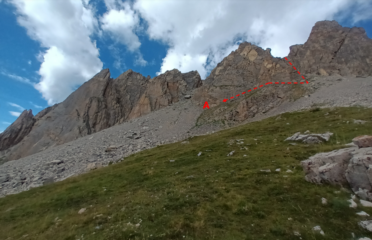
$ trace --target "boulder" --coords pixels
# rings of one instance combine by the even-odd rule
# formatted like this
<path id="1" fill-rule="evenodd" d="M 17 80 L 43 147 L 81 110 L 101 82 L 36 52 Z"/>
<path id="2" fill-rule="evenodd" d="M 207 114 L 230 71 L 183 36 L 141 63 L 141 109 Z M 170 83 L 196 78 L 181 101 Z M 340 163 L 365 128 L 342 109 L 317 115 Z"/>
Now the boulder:
<path id="1" fill-rule="evenodd" d="M 372 232 L 372 220 L 368 220 L 366 221 L 362 221 L 357 224 L 359 225 L 363 228 L 371 232 Z"/>
<path id="2" fill-rule="evenodd" d="M 86 210 L 86 208 L 81 208 L 78 212 L 78 214 L 81 214 L 85 212 Z"/>
<path id="3" fill-rule="evenodd" d="M 105 150 L 105 152 L 111 152 L 117 150 L 117 147 L 112 145 L 112 146 L 107 147 Z"/>
<path id="4" fill-rule="evenodd" d="M 355 148 L 347 148 L 333 151 L 328 153 L 319 153 L 313 156 L 308 159 L 300 162 L 303 168 L 305 173 L 305 178 L 307 181 L 320 184 L 321 183 L 342 184 L 347 182 L 345 175 L 345 172 L 352 156 L 351 152 L 355 150 Z"/>
<path id="5" fill-rule="evenodd" d="M 362 135 L 364 136 L 359 136 L 354 138 L 353 140 L 352 138 L 352 142 L 360 148 L 371 147 L 372 147 L 372 136 L 366 135 Z"/>
<path id="6" fill-rule="evenodd" d="M 372 202 L 366 201 L 361 199 L 360 202 L 362 206 L 367 207 L 372 207 Z"/>
<path id="7" fill-rule="evenodd" d="M 305 180 L 315 183 L 328 183 L 336 185 L 340 185 L 348 184 L 354 193 L 362 199 L 365 200 L 372 200 L 372 147 L 364 148 L 351 147 L 349 148 L 341 149 L 326 153 L 319 153 L 301 162 L 301 164 L 305 173 Z"/>
<path id="8" fill-rule="evenodd" d="M 308 144 L 321 143 L 325 141 L 329 141 L 330 137 L 334 134 L 333 133 L 327 132 L 322 134 L 318 134 L 312 133 L 314 134 L 309 133 L 305 134 L 301 134 L 301 132 L 298 132 L 293 135 L 285 139 L 285 141 L 301 141 Z"/>

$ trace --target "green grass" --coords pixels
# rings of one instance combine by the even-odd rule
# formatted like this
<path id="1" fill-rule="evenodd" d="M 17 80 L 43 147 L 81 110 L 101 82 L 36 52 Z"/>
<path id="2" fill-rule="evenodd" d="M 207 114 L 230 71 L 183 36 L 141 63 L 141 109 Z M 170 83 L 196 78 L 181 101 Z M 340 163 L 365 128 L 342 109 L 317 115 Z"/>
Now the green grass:
<path id="1" fill-rule="evenodd" d="M 329 151 L 339 148 L 356 136 L 372 132 L 372 110 L 359 108 L 336 108 L 311 111 L 282 114 L 280 120 L 275 117 L 226 130 L 210 135 L 191 138 L 189 144 L 175 143 L 161 146 L 132 155 L 121 162 L 79 176 L 0 199 L 0 239 L 54 239 L 248 239 L 300 239 L 294 235 L 292 231 L 300 231 L 302 239 L 351 239 L 351 231 L 358 237 L 364 236 L 372 237 L 372 234 L 360 228 L 357 223 L 364 218 L 356 215 L 356 211 L 362 210 L 372 215 L 372 210 L 359 206 L 357 210 L 349 208 L 346 200 L 350 198 L 350 194 L 342 191 L 338 194 L 333 192 L 340 190 L 340 186 L 317 185 L 306 182 L 299 162 L 318 152 Z M 306 145 L 299 142 L 295 147 L 282 140 L 297 132 L 307 130 L 318 133 L 329 131 L 334 133 L 329 142 L 319 145 Z M 319 224 L 324 231 L 325 236 L 314 233 L 311 228 Z M 363 125 L 353 124 L 353 118 L 370 121 Z M 321 205 L 321 197 L 327 198 L 329 204 Z M 87 208 L 86 213 L 78 214 L 80 208 Z M 234 149 L 236 153 L 230 157 L 225 156 Z M 237 144 L 236 139 L 244 139 L 244 144 Z M 261 169 L 271 169 L 271 173 L 260 172 Z M 138 228 L 127 223 L 138 224 L 142 220 Z M 295 173 L 284 173 L 289 168 Z M 281 168 L 282 172 L 275 172 L 275 168 Z M 196 156 L 202 150 L 202 156 Z M 235 144 L 228 144 L 233 139 Z M 249 150 L 241 150 L 245 146 Z"/>

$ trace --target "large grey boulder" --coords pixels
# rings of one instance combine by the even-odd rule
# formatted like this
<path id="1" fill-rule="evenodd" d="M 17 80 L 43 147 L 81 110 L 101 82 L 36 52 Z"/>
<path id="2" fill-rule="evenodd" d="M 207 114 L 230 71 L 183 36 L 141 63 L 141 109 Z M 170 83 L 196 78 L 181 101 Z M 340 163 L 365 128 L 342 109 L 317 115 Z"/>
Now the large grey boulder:
<path id="1" fill-rule="evenodd" d="M 341 149 L 326 153 L 319 153 L 301 162 L 301 164 L 305 173 L 305 180 L 314 183 L 328 183 L 336 185 L 341 185 L 348 184 L 355 194 L 359 196 L 361 199 L 368 200 L 372 200 L 372 146 L 363 148 L 353 147 Z"/>
<path id="2" fill-rule="evenodd" d="M 348 148 L 346 149 L 341 149 L 326 153 L 319 153 L 313 156 L 308 159 L 300 162 L 303 168 L 305 173 L 305 180 L 311 182 L 320 184 L 321 183 L 342 184 L 347 182 L 345 175 L 345 172 L 348 166 L 349 161 L 352 157 L 352 152 L 355 151 L 355 148 Z"/>

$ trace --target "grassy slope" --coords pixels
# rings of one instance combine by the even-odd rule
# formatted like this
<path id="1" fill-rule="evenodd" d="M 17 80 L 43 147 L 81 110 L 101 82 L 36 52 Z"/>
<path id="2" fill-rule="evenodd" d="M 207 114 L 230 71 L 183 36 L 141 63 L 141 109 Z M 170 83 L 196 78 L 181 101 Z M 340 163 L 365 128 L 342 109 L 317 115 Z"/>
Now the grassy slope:
<path id="1" fill-rule="evenodd" d="M 351 239 L 351 231 L 358 236 L 372 236 L 356 224 L 363 218 L 354 213 L 363 210 L 372 215 L 372 210 L 363 208 L 359 204 L 357 210 L 350 209 L 346 200 L 351 195 L 345 192 L 335 193 L 340 187 L 324 185 L 320 186 L 306 182 L 299 162 L 318 152 L 339 148 L 357 135 L 370 134 L 372 129 L 372 110 L 357 108 L 338 108 L 333 110 L 325 109 L 317 111 L 282 114 L 280 119 L 272 118 L 223 131 L 210 135 L 191 138 L 189 144 L 176 143 L 162 146 L 135 154 L 127 158 L 122 162 L 83 175 L 0 199 L 0 239 L 183 239 L 300 239 L 292 234 L 294 230 L 300 231 L 303 239 Z M 308 130 L 319 133 L 329 131 L 336 133 L 327 144 L 307 146 L 300 143 L 295 146 L 289 145 L 284 139 L 296 132 Z M 325 232 L 325 236 L 313 233 L 311 229 L 319 224 Z M 358 125 L 352 123 L 353 119 L 369 120 L 368 124 Z M 243 144 L 227 144 L 232 139 L 245 139 Z M 328 198 L 328 206 L 321 205 L 321 197 Z M 82 215 L 76 213 L 82 208 L 88 208 Z M 234 149 L 236 153 L 231 157 L 225 156 Z M 131 226 L 126 223 L 136 224 L 142 220 L 139 227 Z M 271 169 L 271 173 L 260 172 L 261 169 Z M 295 173 L 284 173 L 288 169 L 292 169 Z M 281 168 L 282 172 L 275 172 L 275 168 Z M 241 150 L 245 145 L 249 150 Z M 186 179 L 190 174 L 195 177 Z M 202 150 L 202 156 L 196 156 Z"/>

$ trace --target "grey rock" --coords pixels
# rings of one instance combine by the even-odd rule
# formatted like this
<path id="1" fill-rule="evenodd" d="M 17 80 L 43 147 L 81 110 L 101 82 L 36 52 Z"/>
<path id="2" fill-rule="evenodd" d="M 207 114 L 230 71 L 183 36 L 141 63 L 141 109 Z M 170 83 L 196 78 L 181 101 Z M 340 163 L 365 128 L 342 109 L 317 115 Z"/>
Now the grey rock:
<path id="1" fill-rule="evenodd" d="M 301 132 L 298 132 L 296 133 L 290 137 L 286 138 L 285 141 L 301 141 L 308 144 L 321 143 L 325 141 L 329 141 L 330 137 L 334 134 L 329 132 L 322 134 L 301 134 Z"/>
<path id="2" fill-rule="evenodd" d="M 0 133 L 0 151 L 7 149 L 17 144 L 27 136 L 33 127 L 36 120 L 33 115 L 31 110 L 24 110 L 14 123 L 11 124 L 4 132 Z"/>
<path id="3" fill-rule="evenodd" d="M 372 136 L 366 135 L 362 135 L 364 136 L 359 136 L 354 138 L 353 140 L 352 138 L 352 142 L 360 148 L 372 147 Z"/>
<path id="4" fill-rule="evenodd" d="M 363 228 L 371 232 L 372 232 L 372 220 L 367 220 L 365 221 L 361 221 L 357 224 L 359 225 Z"/>

